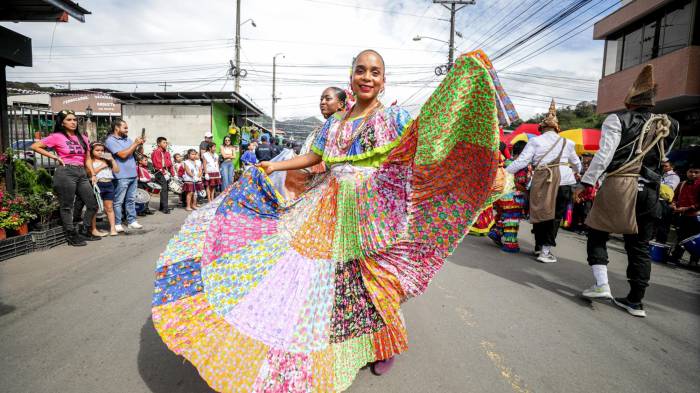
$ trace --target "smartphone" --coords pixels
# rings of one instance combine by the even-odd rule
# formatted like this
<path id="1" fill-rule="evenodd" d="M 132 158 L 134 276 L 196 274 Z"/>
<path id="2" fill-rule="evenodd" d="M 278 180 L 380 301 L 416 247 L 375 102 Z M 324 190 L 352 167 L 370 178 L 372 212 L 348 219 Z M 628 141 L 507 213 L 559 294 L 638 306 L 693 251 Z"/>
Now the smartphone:
<path id="1" fill-rule="evenodd" d="M 146 131 L 145 128 L 142 128 L 141 135 L 141 139 L 145 139 L 145 135 Z"/>

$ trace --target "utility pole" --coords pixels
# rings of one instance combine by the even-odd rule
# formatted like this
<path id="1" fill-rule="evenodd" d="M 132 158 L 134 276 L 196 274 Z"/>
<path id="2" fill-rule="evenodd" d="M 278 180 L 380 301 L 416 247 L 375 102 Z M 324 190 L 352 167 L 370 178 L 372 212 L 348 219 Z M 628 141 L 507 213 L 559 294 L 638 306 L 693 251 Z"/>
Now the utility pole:
<path id="1" fill-rule="evenodd" d="M 235 48 L 235 92 L 239 94 L 240 86 L 240 31 L 241 25 L 240 21 L 241 7 L 241 0 L 237 0 L 236 5 L 236 25 Z"/>
<path id="2" fill-rule="evenodd" d="M 441 4 L 450 11 L 450 37 L 449 42 L 448 65 L 447 63 L 448 70 L 453 66 L 454 62 L 454 58 L 455 46 L 454 42 L 455 30 L 455 25 L 456 13 L 468 5 L 475 5 L 477 0 L 433 0 L 433 4 Z M 458 8 L 457 5 L 462 5 Z"/>
<path id="3" fill-rule="evenodd" d="M 282 55 L 283 59 L 285 57 L 281 52 L 273 56 L 273 68 L 272 91 L 272 136 L 275 137 L 276 135 L 276 129 L 275 108 L 276 102 L 280 99 L 276 97 L 276 57 Z"/>
<path id="4" fill-rule="evenodd" d="M 168 86 L 172 86 L 173 85 L 166 83 L 168 82 L 161 82 L 163 83 L 159 83 L 158 85 L 163 87 L 165 89 L 162 91 L 166 92 Z"/>

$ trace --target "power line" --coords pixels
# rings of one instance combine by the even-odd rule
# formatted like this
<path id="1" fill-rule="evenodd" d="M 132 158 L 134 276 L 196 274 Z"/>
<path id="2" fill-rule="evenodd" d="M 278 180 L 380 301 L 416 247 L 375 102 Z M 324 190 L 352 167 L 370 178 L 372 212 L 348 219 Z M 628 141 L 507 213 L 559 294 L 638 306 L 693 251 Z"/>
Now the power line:
<path id="1" fill-rule="evenodd" d="M 571 32 L 582 26 L 601 15 L 605 13 L 616 6 L 617 4 L 615 3 L 605 9 L 572 29 L 561 35 L 557 38 L 544 46 L 540 47 L 539 49 L 534 52 L 519 59 L 502 68 L 504 70 L 516 64 L 517 63 L 521 63 L 530 59 L 538 55 L 554 48 L 569 40 L 592 26 L 588 26 L 584 29 L 572 35 L 557 43 L 561 39 Z"/>
<path id="2" fill-rule="evenodd" d="M 495 61 L 506 55 L 543 32 L 547 29 L 559 23 L 591 1 L 592 0 L 578 0 L 573 4 L 558 13 L 552 18 L 550 18 L 548 22 L 541 24 L 532 30 L 522 38 L 503 47 L 491 58 Z"/>
<path id="3" fill-rule="evenodd" d="M 512 52 L 503 57 L 506 57 L 514 55 L 514 53 L 522 51 L 526 48 L 531 46 L 549 36 L 559 31 L 567 26 L 565 23 L 553 29 L 551 29 L 545 34 L 541 35 L 535 39 L 528 42 L 524 45 Z M 601 3 L 608 0 L 600 0 L 592 5 L 586 10 L 581 12 L 581 16 L 588 12 L 592 10 Z"/>

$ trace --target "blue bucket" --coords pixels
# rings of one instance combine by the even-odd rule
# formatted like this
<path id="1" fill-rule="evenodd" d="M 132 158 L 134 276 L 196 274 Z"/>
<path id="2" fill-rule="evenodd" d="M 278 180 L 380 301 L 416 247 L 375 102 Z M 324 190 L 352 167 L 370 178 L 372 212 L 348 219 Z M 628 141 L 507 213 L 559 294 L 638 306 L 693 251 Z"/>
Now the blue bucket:
<path id="1" fill-rule="evenodd" d="M 700 234 L 696 235 L 688 238 L 678 243 L 685 248 L 691 255 L 696 256 L 700 256 Z"/>
<path id="2" fill-rule="evenodd" d="M 650 242 L 649 245 L 650 253 L 650 257 L 652 261 L 660 263 L 665 263 L 669 255 L 670 249 L 671 247 L 665 244 L 658 243 L 654 242 Z"/>

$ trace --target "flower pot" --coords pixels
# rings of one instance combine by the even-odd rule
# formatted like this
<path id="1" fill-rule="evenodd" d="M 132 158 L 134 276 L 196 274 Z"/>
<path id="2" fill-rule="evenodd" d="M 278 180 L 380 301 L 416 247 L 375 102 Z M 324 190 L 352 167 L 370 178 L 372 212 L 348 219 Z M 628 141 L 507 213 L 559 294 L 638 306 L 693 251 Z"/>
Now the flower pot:
<path id="1" fill-rule="evenodd" d="M 7 234 L 5 229 L 1 228 L 0 229 L 0 240 L 5 240 L 7 238 Z"/>
<path id="2" fill-rule="evenodd" d="M 18 237 L 19 236 L 23 236 L 28 234 L 29 230 L 28 223 L 23 223 L 17 230 Z"/>

